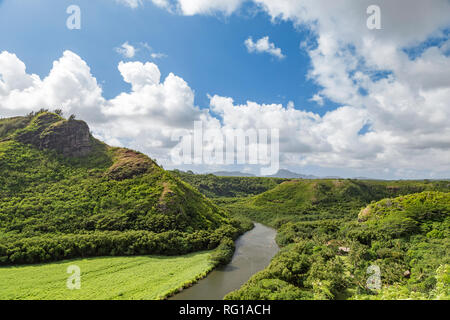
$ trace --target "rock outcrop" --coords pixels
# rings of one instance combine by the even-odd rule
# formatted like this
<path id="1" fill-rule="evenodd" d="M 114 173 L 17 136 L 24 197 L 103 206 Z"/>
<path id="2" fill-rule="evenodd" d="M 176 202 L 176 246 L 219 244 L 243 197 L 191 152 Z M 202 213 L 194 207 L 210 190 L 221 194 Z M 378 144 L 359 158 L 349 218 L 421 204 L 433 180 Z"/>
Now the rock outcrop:
<path id="1" fill-rule="evenodd" d="M 84 121 L 72 120 L 66 120 L 55 114 L 49 113 L 42 113 L 36 117 L 32 123 L 27 127 L 19 132 L 16 136 L 17 140 L 23 143 L 31 144 L 42 150 L 46 149 L 53 150 L 65 156 L 77 157 L 86 156 L 91 152 L 93 145 L 88 125 Z"/>
<path id="2" fill-rule="evenodd" d="M 70 120 L 65 120 L 53 124 L 44 131 L 41 135 L 40 148 L 43 149 L 50 149 L 67 156 L 79 157 L 88 155 L 92 149 L 92 140 L 88 126 L 84 121 Z"/>

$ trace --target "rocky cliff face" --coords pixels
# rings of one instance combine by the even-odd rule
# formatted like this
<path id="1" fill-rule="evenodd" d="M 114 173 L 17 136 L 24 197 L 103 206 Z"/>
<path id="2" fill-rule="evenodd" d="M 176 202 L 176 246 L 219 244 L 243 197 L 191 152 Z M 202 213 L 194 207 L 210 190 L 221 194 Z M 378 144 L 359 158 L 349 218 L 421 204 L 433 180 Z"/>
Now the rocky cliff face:
<path id="1" fill-rule="evenodd" d="M 52 125 L 41 134 L 40 149 L 49 149 L 54 150 L 66 156 L 72 156 L 77 157 L 84 156 L 90 153 L 92 149 L 92 143 L 88 125 L 82 121 L 71 120 L 67 121 L 58 122 Z"/>
<path id="2" fill-rule="evenodd" d="M 48 113 L 43 113 L 36 118 L 31 124 L 17 135 L 16 139 L 21 142 L 31 144 L 42 150 L 47 149 L 54 150 L 65 156 L 79 157 L 87 155 L 92 151 L 93 144 L 88 125 L 84 121 L 70 120 L 66 120 L 54 114 Z"/>

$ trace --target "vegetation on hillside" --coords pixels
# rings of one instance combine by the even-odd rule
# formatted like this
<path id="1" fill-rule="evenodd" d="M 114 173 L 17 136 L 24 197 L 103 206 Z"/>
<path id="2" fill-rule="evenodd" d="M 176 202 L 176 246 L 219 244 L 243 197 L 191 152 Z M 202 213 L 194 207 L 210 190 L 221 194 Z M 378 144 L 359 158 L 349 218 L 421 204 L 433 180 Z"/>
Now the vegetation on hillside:
<path id="1" fill-rule="evenodd" d="M 139 152 L 120 148 L 109 147 L 91 136 L 84 122 L 72 119 L 65 120 L 60 115 L 43 110 L 25 117 L 0 120 L 0 264 L 11 264 L 32 263 L 78 257 L 105 255 L 162 254 L 179 254 L 213 248 L 220 244 L 224 237 L 234 239 L 250 225 L 229 218 L 225 211 L 219 208 L 194 188 L 161 168 L 155 162 Z M 62 131 L 65 138 L 58 139 Z M 70 121 L 78 125 L 67 125 Z"/>
<path id="2" fill-rule="evenodd" d="M 86 124 L 72 117 L 64 119 L 60 112 L 52 113 L 42 110 L 24 117 L 0 119 L 0 264 L 7 265 L 43 262 L 82 257 L 144 255 L 150 254 L 175 255 L 216 248 L 208 257 L 209 267 L 230 262 L 234 251 L 234 240 L 243 232 L 252 228 L 251 219 L 278 228 L 277 241 L 281 249 L 266 269 L 256 274 L 240 289 L 228 295 L 229 299 L 449 299 L 450 266 L 450 181 L 368 181 L 345 179 L 304 180 L 246 177 L 221 177 L 163 170 L 155 161 L 136 151 L 110 147 L 92 137 Z M 368 288 L 368 281 L 375 270 L 380 270 L 381 289 Z"/>
<path id="3" fill-rule="evenodd" d="M 325 219 L 313 221 L 288 222 L 281 225 L 276 239 L 282 249 L 267 268 L 254 276 L 241 289 L 227 295 L 227 299 L 404 299 L 450 299 L 450 244 L 449 240 L 450 226 L 450 193 L 427 191 L 420 193 L 386 199 L 372 203 L 360 211 L 358 220 L 348 221 L 344 219 Z M 381 290 L 367 288 L 370 272 L 379 268 L 381 277 Z"/>
<path id="4" fill-rule="evenodd" d="M 233 213 L 246 216 L 258 221 L 278 228 L 287 222 L 308 221 L 314 221 L 328 219 L 335 219 L 352 220 L 356 218 L 361 208 L 373 201 L 430 190 L 431 191 L 450 192 L 450 181 L 367 181 L 347 179 L 333 180 L 299 180 L 286 181 L 268 191 L 253 197 L 238 199 L 227 203 L 226 208 Z"/>
<path id="5" fill-rule="evenodd" d="M 171 172 L 184 181 L 195 187 L 203 194 L 209 198 L 217 199 L 218 198 L 230 198 L 245 197 L 260 194 L 274 188 L 278 185 L 288 180 L 287 179 L 254 177 L 223 177 L 210 174 L 195 174 L 189 171 L 185 172 L 179 170 L 175 170 Z"/>
<path id="6" fill-rule="evenodd" d="M 440 299 L 449 297 L 449 247 L 448 232 L 449 228 L 448 213 L 450 181 L 385 181 L 342 179 L 292 180 L 288 181 L 281 179 L 275 181 L 264 178 L 257 182 L 269 188 L 261 193 L 238 188 L 255 178 L 222 177 L 181 173 L 181 178 L 194 184 L 202 193 L 210 195 L 215 203 L 230 211 L 236 217 L 245 217 L 278 228 L 277 242 L 282 249 L 267 268 L 256 275 L 239 290 L 228 295 L 226 299 L 390 299 L 401 298 Z M 368 270 L 369 266 L 378 266 L 381 270 L 382 290 L 367 290 Z M 385 203 L 387 208 L 398 210 L 395 215 L 386 215 L 386 219 L 379 219 L 378 213 Z M 237 198 L 235 189 L 241 191 Z M 377 219 L 368 219 L 375 215 Z M 404 201 L 401 206 L 397 201 Z"/>

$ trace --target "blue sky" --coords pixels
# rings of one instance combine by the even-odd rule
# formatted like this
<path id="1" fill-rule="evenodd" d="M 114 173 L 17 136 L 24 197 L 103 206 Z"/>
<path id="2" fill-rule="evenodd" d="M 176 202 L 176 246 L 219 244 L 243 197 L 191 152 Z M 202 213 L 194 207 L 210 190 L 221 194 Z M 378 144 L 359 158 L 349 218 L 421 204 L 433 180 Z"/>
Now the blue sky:
<path id="1" fill-rule="evenodd" d="M 326 176 L 389 178 L 450 178 L 450 127 L 446 119 L 450 118 L 450 1 L 432 0 L 432 6 L 420 0 L 375 1 L 380 8 L 382 28 L 374 30 L 367 27 L 367 7 L 374 4 L 372 0 L 301 0 L 98 0 L 94 1 L 58 0 L 0 0 L 0 116 L 18 115 L 44 107 L 61 107 L 66 114 L 75 113 L 89 124 L 95 135 L 110 144 L 141 150 L 169 168 L 177 167 L 203 172 L 222 170 L 242 170 L 258 174 L 259 165 L 175 165 L 169 156 L 176 146 L 172 136 L 185 131 L 191 132 L 196 121 L 225 133 L 227 129 L 278 129 L 280 133 L 280 167 L 307 174 Z M 68 30 L 66 8 L 77 4 L 81 10 L 81 30 Z M 132 46 L 136 52 L 129 58 L 117 51 L 124 43 Z"/>
<path id="2" fill-rule="evenodd" d="M 60 57 L 64 50 L 71 50 L 81 56 L 90 66 L 93 74 L 101 84 L 106 98 L 111 98 L 130 87 L 123 80 L 116 67 L 120 60 L 156 61 L 163 76 L 172 72 L 186 80 L 196 93 L 196 104 L 201 107 L 209 106 L 208 93 L 234 97 L 236 103 L 244 103 L 248 100 L 263 103 L 278 103 L 287 104 L 290 100 L 303 109 L 317 112 L 322 114 L 328 110 L 309 100 L 318 89 L 317 85 L 306 78 L 310 63 L 309 57 L 299 46 L 310 34 L 309 30 L 294 28 L 290 22 L 272 23 L 266 13 L 244 12 L 231 16 L 177 16 L 157 7 L 150 2 L 138 9 L 127 8 L 110 0 L 82 1 L 25 0 L 21 1 L 5 1 L 1 4 L 0 17 L 0 28 L 15 32 L 2 32 L 0 36 L 0 50 L 12 51 L 26 63 L 28 72 L 46 76 L 54 61 Z M 280 60 L 267 54 L 249 54 L 243 42 L 251 35 L 255 40 L 267 35 L 281 49 L 287 58 Z M 65 25 L 67 17 L 66 8 L 72 4 L 80 5 L 82 15 L 82 30 L 68 30 Z M 125 59 L 113 49 L 127 41 L 140 50 L 133 59 Z M 150 57 L 150 52 L 139 44 L 146 43 L 156 52 L 163 53 L 168 57 L 155 60 Z"/>

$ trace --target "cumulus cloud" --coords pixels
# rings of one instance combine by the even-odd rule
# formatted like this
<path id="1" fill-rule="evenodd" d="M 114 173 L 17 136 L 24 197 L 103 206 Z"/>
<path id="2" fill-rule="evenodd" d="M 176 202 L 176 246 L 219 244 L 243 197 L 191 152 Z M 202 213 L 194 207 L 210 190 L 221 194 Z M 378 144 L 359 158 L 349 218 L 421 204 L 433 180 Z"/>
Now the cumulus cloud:
<path id="1" fill-rule="evenodd" d="M 35 75 L 30 75 L 26 74 L 26 67 L 24 63 L 18 59 L 16 55 L 7 52 L 3 52 L 0 56 L 0 68 L 2 77 L 0 83 L 0 94 L 5 94 L 11 91 L 16 90 L 23 90 L 30 87 L 40 79 Z"/>
<path id="2" fill-rule="evenodd" d="M 447 123 L 450 113 L 450 61 L 448 40 L 441 45 L 432 46 L 425 41 L 430 38 L 449 38 L 443 31 L 450 26 L 450 2 L 446 0 L 435 0 L 432 6 L 421 0 L 377 1 L 381 9 L 382 30 L 369 30 L 366 25 L 368 7 L 374 3 L 369 0 L 354 1 L 350 0 L 335 1 L 327 0 L 245 0 L 234 2 L 227 12 L 238 9 L 245 2 L 252 3 L 270 16 L 273 21 L 291 21 L 294 25 L 309 28 L 313 35 L 310 43 L 302 46 L 311 58 L 311 67 L 307 76 L 322 88 L 311 99 L 319 104 L 325 104 L 325 98 L 343 106 L 328 113 L 308 126 L 299 119 L 297 125 L 307 129 L 296 133 L 309 138 L 309 143 L 302 143 L 293 138 L 293 146 L 309 146 L 303 148 L 304 156 L 299 160 L 295 154 L 286 158 L 297 159 L 293 162 L 308 164 L 377 167 L 397 168 L 401 174 L 409 170 L 428 170 L 449 172 L 450 129 Z M 228 0 L 208 2 L 196 1 L 187 14 L 209 14 L 222 11 Z M 241 125 L 250 119 L 240 116 L 250 109 L 255 108 L 254 104 L 230 107 L 230 99 L 227 108 L 223 108 L 225 117 L 230 117 L 230 110 L 234 110 L 236 125 Z M 275 45 L 271 46 L 269 40 L 259 42 L 260 46 L 250 38 L 245 42 L 250 51 L 259 52 L 276 49 Z M 293 111 L 277 106 L 279 117 Z M 412 48 L 419 48 L 417 57 L 410 57 L 407 52 Z M 355 124 L 349 132 L 338 126 L 347 127 L 351 122 Z M 273 110 L 274 107 L 261 106 L 262 110 Z M 366 131 L 357 129 L 360 125 L 371 129 Z M 217 102 L 213 101 L 213 108 L 217 109 Z M 173 1 L 180 4 L 183 0 Z"/>
<path id="3" fill-rule="evenodd" d="M 317 95 L 365 112 L 347 115 L 347 122 L 359 116 L 363 123 L 370 123 L 370 131 L 358 138 L 375 147 L 363 163 L 368 167 L 408 168 L 418 170 L 432 167 L 442 171 L 449 171 L 447 163 L 450 158 L 449 127 L 445 122 L 450 115 L 449 95 L 450 91 L 450 59 L 444 52 L 443 47 L 434 46 L 426 48 L 415 60 L 408 56 L 404 49 L 420 45 L 430 37 L 442 37 L 442 29 L 450 24 L 448 17 L 444 12 L 449 12 L 450 6 L 449 1 L 436 1 L 425 18 L 422 13 L 427 5 L 420 1 L 379 1 L 382 17 L 382 30 L 370 30 L 365 26 L 367 17 L 364 13 L 371 1 L 344 1 L 337 3 L 329 1 L 288 1 L 256 0 L 258 4 L 275 19 L 289 20 L 298 25 L 302 24 L 310 28 L 315 34 L 314 44 L 305 49 L 311 57 L 311 68 L 308 76 L 323 88 Z M 358 154 L 346 156 L 349 164 L 357 164 Z M 433 154 L 433 165 L 423 163 L 424 156 Z M 335 149 L 331 154 L 335 159 L 345 154 Z M 319 153 L 312 157 L 323 163 L 328 163 Z"/>
<path id="4" fill-rule="evenodd" d="M 116 2 L 121 3 L 131 8 L 136 8 L 142 4 L 142 0 L 115 0 Z M 154 0 L 157 1 L 159 0 Z"/>
<path id="5" fill-rule="evenodd" d="M 292 105 L 262 104 L 251 102 L 236 104 L 231 97 L 211 96 L 209 109 L 201 109 L 194 104 L 194 92 L 184 80 L 171 73 L 163 80 L 158 68 L 154 63 L 124 62 L 119 63 L 119 71 L 125 81 L 131 84 L 131 91 L 122 93 L 110 100 L 104 99 L 100 88 L 86 63 L 74 53 L 67 51 L 53 66 L 48 76 L 44 78 L 26 72 L 25 64 L 12 53 L 0 53 L 0 115 L 14 115 L 45 106 L 57 106 L 88 120 L 95 133 L 112 144 L 120 144 L 142 150 L 164 162 L 170 149 L 176 143 L 171 140 L 172 133 L 192 131 L 193 121 L 202 120 L 206 126 L 223 130 L 230 128 L 280 128 L 280 146 L 284 165 L 346 168 L 377 173 L 388 172 L 390 177 L 408 177 L 441 176 L 450 174 L 450 104 L 450 63 L 448 39 L 439 45 L 423 44 L 430 37 L 445 39 L 444 28 L 449 26 L 450 2 L 443 0 L 435 0 L 432 6 L 420 0 L 379 1 L 382 17 L 382 30 L 369 30 L 366 26 L 366 10 L 371 1 L 288 0 L 251 0 L 259 9 L 264 11 L 274 20 L 291 21 L 294 25 L 310 28 L 312 36 L 301 48 L 310 56 L 311 65 L 307 77 L 321 88 L 311 99 L 320 104 L 332 101 L 341 106 L 322 115 L 301 110 Z M 215 12 L 230 14 L 241 6 L 242 1 L 189 1 L 191 5 L 181 0 L 173 2 L 182 14 L 211 14 Z M 249 47 L 258 52 L 258 43 L 250 38 Z M 407 51 L 419 48 L 413 58 Z M 268 37 L 265 48 L 271 49 Z"/>
<path id="6" fill-rule="evenodd" d="M 150 0 L 157 6 L 163 8 L 170 8 L 170 1 L 168 0 Z"/>
<path id="7" fill-rule="evenodd" d="M 95 135 L 113 145 L 120 145 L 142 150 L 165 164 L 170 164 L 170 152 L 177 142 L 172 140 L 173 135 L 192 132 L 194 121 L 202 121 L 205 127 L 225 132 L 230 129 L 280 129 L 280 151 L 285 165 L 309 165 L 378 170 L 389 168 L 403 175 L 425 170 L 436 172 L 449 172 L 450 144 L 450 131 L 447 124 L 449 116 L 449 89 L 445 87 L 415 93 L 412 88 L 391 78 L 376 81 L 370 88 L 370 94 L 360 99 L 365 107 L 348 105 L 329 111 L 322 116 L 315 113 L 298 110 L 291 102 L 286 106 L 275 104 L 260 104 L 250 101 L 245 104 L 235 104 L 232 98 L 215 95 L 210 97 L 210 109 L 201 109 L 194 105 L 194 92 L 183 79 L 171 73 L 163 81 L 158 66 L 150 62 L 119 62 L 118 69 L 125 82 L 131 83 L 131 91 L 122 93 L 109 100 L 103 98 L 101 90 L 86 63 L 73 52 L 67 51 L 55 62 L 48 76 L 42 80 L 36 75 L 26 73 L 25 64 L 13 54 L 6 52 L 0 53 L 0 112 L 1 116 L 21 114 L 44 107 L 61 107 L 66 114 L 74 113 L 88 121 Z M 360 74 L 361 83 L 371 81 Z"/>
<path id="8" fill-rule="evenodd" d="M 204 14 L 211 14 L 217 12 L 221 12 L 228 15 L 237 10 L 243 1 L 241 0 L 229 0 L 225 1 L 221 0 L 178 0 L 178 7 L 183 15 L 187 15 Z"/>
<path id="9" fill-rule="evenodd" d="M 53 63 L 53 66 L 48 76 L 43 79 L 36 75 L 26 73 L 25 64 L 15 55 L 5 51 L 0 54 L 0 111 L 3 116 L 8 116 L 21 114 L 47 106 L 61 107 L 68 113 L 76 113 L 82 117 L 89 120 L 94 118 L 101 119 L 101 114 L 99 108 L 104 102 L 101 89 L 92 75 L 88 66 L 79 56 L 70 51 L 65 51 L 62 57 Z"/>
<path id="10" fill-rule="evenodd" d="M 158 7 L 166 9 L 171 12 L 189 16 L 199 14 L 210 14 L 221 13 L 225 15 L 230 15 L 239 8 L 244 1 L 242 0 L 225 0 L 227 1 L 219 0 L 147 0 Z M 131 8 L 137 8 L 143 4 L 143 0 L 115 0 Z"/>
<path id="11" fill-rule="evenodd" d="M 87 120 L 95 135 L 113 145 L 125 146 L 144 151 L 161 161 L 168 161 L 169 150 L 178 142 L 171 140 L 173 132 L 179 130 L 192 130 L 194 121 L 215 122 L 206 112 L 199 109 L 194 103 L 194 92 L 183 79 L 171 73 L 163 81 L 158 66 L 152 63 L 130 62 L 119 62 L 118 69 L 125 82 L 131 84 L 131 92 L 123 92 L 110 100 L 104 99 L 101 89 L 87 64 L 77 55 L 70 51 L 65 51 L 62 57 L 54 63 L 48 75 L 43 79 L 36 75 L 26 73 L 26 65 L 15 55 L 5 51 L 0 54 L 0 116 L 13 116 L 23 114 L 43 108 L 61 108 L 66 115 L 75 114 L 81 119 Z"/>
<path id="12" fill-rule="evenodd" d="M 125 82 L 130 83 L 132 86 L 133 91 L 138 91 L 142 88 L 148 85 L 154 85 L 159 84 L 161 75 L 159 69 L 156 65 L 152 63 L 131 62 L 125 63 L 120 61 L 118 68 Z"/>
<path id="13" fill-rule="evenodd" d="M 119 47 L 115 49 L 117 53 L 118 53 L 127 58 L 132 58 L 135 56 L 137 49 L 133 46 L 131 45 L 127 42 L 125 42 Z"/>
<path id="14" fill-rule="evenodd" d="M 224 128 L 239 128 L 246 130 L 254 128 L 261 129 L 270 129 L 275 128 L 280 130 L 280 152 L 289 154 L 299 162 L 307 162 L 316 164 L 316 157 L 323 154 L 322 165 L 341 163 L 347 161 L 345 154 L 353 153 L 355 158 L 364 159 L 369 149 L 373 146 L 366 146 L 363 138 L 357 134 L 364 125 L 366 115 L 366 111 L 351 107 L 343 107 L 327 113 L 322 117 L 317 114 L 296 109 L 293 105 L 283 106 L 279 104 L 264 105 L 249 101 L 243 105 L 235 105 L 233 99 L 228 97 L 212 96 L 210 102 L 212 110 L 221 116 Z M 327 158 L 333 153 L 340 158 Z"/>
<path id="15" fill-rule="evenodd" d="M 253 41 L 252 37 L 250 37 L 245 41 L 245 45 L 249 53 L 267 53 L 279 59 L 281 59 L 285 58 L 285 55 L 283 54 L 281 49 L 276 47 L 274 43 L 270 42 L 269 38 L 270 37 L 266 36 L 261 38 L 255 42 Z"/>
<path id="16" fill-rule="evenodd" d="M 154 59 L 161 59 L 169 57 L 166 54 L 162 53 L 151 53 L 151 57 Z"/>
<path id="17" fill-rule="evenodd" d="M 322 106 L 324 105 L 324 98 L 319 94 L 314 94 L 312 98 L 309 100 L 315 102 L 319 105 Z"/>

